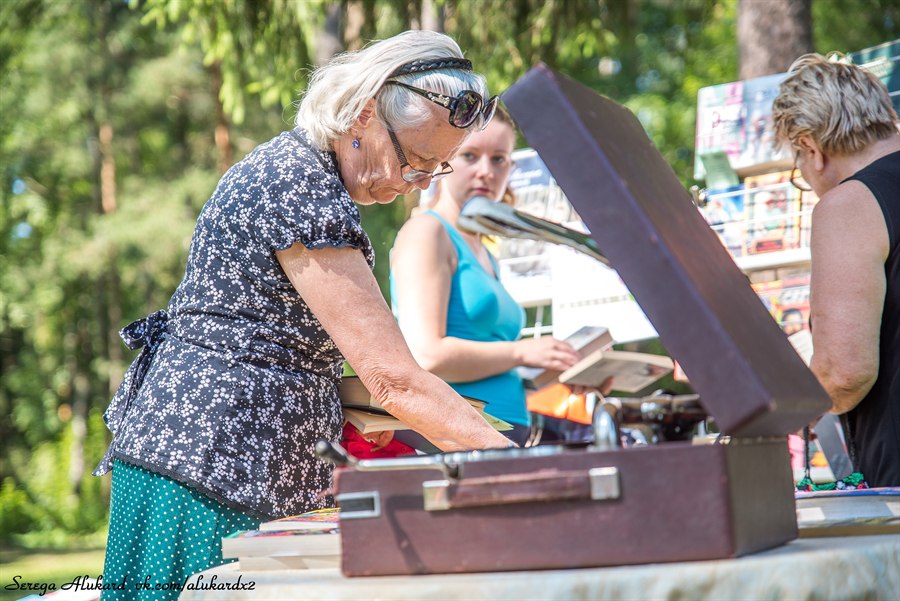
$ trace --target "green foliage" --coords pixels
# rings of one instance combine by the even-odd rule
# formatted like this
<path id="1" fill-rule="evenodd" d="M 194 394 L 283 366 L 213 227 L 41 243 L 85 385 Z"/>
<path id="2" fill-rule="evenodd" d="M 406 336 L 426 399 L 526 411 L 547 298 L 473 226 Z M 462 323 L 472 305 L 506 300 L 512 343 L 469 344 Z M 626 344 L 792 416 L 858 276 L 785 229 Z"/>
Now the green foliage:
<path id="1" fill-rule="evenodd" d="M 151 0 L 142 3 L 132 0 L 131 5 L 145 10 L 144 23 L 154 22 L 161 29 L 172 23 L 180 25 L 182 38 L 189 45 L 198 44 L 204 50 L 203 62 L 205 66 L 219 65 L 222 73 L 221 100 L 235 123 L 243 123 L 246 113 L 245 98 L 249 95 L 259 96 L 263 106 L 289 105 L 305 79 L 304 69 L 312 64 L 310 44 L 324 16 L 322 0 L 271 0 L 267 2 L 256 0 L 238 0 L 227 2 L 212 0 L 185 1 Z"/>
<path id="2" fill-rule="evenodd" d="M 813 40 L 815 51 L 822 53 L 836 51 L 847 53 L 897 39 L 900 35 L 900 0 L 813 0 L 812 5 L 813 25 L 814 33 Z"/>

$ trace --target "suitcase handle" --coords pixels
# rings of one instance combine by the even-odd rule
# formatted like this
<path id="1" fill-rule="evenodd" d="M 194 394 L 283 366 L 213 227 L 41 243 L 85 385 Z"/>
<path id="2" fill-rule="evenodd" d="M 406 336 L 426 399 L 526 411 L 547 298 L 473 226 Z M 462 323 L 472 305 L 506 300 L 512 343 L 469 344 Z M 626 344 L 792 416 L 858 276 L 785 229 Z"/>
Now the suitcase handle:
<path id="1" fill-rule="evenodd" d="M 527 473 L 471 478 L 455 480 L 436 480 L 423 482 L 424 509 L 428 511 L 436 511 L 472 507 L 495 506 L 513 504 L 573 500 L 611 500 L 620 498 L 619 476 L 617 467 L 599 467 L 584 471 L 563 471 L 548 469 Z"/>

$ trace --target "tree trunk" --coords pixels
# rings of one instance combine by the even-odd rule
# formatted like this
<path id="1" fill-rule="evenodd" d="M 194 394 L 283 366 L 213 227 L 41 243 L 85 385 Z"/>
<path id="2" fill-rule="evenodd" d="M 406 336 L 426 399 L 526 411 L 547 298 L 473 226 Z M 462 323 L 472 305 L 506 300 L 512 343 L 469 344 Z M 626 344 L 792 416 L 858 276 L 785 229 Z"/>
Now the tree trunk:
<path id="1" fill-rule="evenodd" d="M 743 80 L 786 71 L 795 58 L 812 50 L 812 31 L 811 0 L 738 0 L 737 32 L 739 55 L 739 79 Z"/>
<path id="2" fill-rule="evenodd" d="M 422 29 L 444 33 L 444 4 L 436 5 L 434 0 L 422 0 L 421 11 L 421 16 L 420 20 Z"/>
<path id="3" fill-rule="evenodd" d="M 316 65 L 320 66 L 324 64 L 334 56 L 343 50 L 343 45 L 341 33 L 341 25 L 342 7 L 340 2 L 331 2 L 325 7 L 326 17 L 323 29 L 316 33 L 316 44 L 315 57 Z"/>
<path id="4" fill-rule="evenodd" d="M 366 23 L 366 15 L 362 0 L 351 0 L 347 4 L 347 21 L 344 30 L 344 47 L 348 50 L 359 50 L 364 44 L 362 37 L 364 28 Z"/>
<path id="5" fill-rule="evenodd" d="M 215 62 L 209 68 L 211 78 L 213 99 L 215 106 L 215 122 L 214 139 L 217 150 L 217 162 L 219 173 L 224 174 L 233 163 L 233 154 L 230 139 L 230 129 L 228 119 L 223 106 L 221 98 L 222 78 L 220 62 Z"/>
<path id="6" fill-rule="evenodd" d="M 109 122 L 104 122 L 100 124 L 98 135 L 100 155 L 101 159 L 100 176 L 101 207 L 102 213 L 107 214 L 114 212 L 117 208 L 116 189 L 116 173 L 115 162 L 112 148 L 113 128 Z"/>

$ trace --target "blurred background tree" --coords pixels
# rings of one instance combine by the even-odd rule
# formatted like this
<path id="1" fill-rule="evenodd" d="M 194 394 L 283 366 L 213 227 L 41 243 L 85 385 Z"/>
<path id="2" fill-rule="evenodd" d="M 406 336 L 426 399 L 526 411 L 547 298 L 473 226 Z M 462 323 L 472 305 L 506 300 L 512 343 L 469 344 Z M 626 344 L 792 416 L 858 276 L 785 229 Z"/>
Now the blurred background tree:
<path id="1" fill-rule="evenodd" d="M 456 39 L 496 92 L 506 88 L 539 59 L 632 109 L 685 185 L 691 184 L 696 96 L 700 87 L 737 80 L 743 71 L 756 75 L 783 70 L 801 49 L 852 51 L 895 39 L 900 29 L 900 0 L 319 0 L 78 0 L 7 0 L 0 4 L 0 313 L 0 442 L 0 539 L 40 545 L 105 528 L 109 480 L 90 477 L 109 440 L 100 416 L 133 355 L 118 341 L 118 328 L 166 304 L 182 276 L 193 222 L 222 172 L 260 143 L 291 126 L 295 102 L 310 69 L 337 53 L 412 27 L 444 31 Z M 388 251 L 413 199 L 363 209 L 363 222 L 377 250 L 376 276 L 385 289 Z M 755 26 L 784 6 L 785 28 Z"/>

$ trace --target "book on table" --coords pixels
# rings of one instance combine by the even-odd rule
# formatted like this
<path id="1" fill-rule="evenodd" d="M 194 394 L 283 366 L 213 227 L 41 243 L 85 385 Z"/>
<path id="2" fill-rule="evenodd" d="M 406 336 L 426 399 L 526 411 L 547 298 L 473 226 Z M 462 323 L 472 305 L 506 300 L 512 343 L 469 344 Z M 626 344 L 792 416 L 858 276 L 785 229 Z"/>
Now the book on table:
<path id="1" fill-rule="evenodd" d="M 796 491 L 795 496 L 799 533 L 801 537 L 836 536 L 849 536 L 875 534 L 900 534 L 900 487 L 886 487 L 882 488 L 833 490 L 829 491 Z"/>
<path id="2" fill-rule="evenodd" d="M 564 341 L 569 343 L 579 354 L 583 358 L 595 351 L 609 348 L 613 343 L 612 337 L 607 327 L 597 326 L 583 326 L 572 334 L 566 337 Z M 557 370 L 522 367 L 518 371 L 528 389 L 538 390 L 559 381 L 559 376 L 564 372 Z M 594 382 L 591 386 L 597 385 L 603 382 Z"/>
<path id="3" fill-rule="evenodd" d="M 259 527 L 259 531 L 307 530 L 331 530 L 339 526 L 339 520 L 340 508 L 326 508 L 307 512 L 261 523 Z"/>
<path id="4" fill-rule="evenodd" d="M 559 382 L 567 385 L 596 386 L 602 383 L 609 377 L 613 378 L 613 389 L 630 393 L 636 393 L 650 386 L 672 372 L 674 368 L 674 361 L 667 356 L 637 352 L 604 350 L 598 350 L 587 355 L 578 363 L 562 373 L 558 378 Z"/>
<path id="5" fill-rule="evenodd" d="M 340 556 L 341 544 L 339 528 L 335 527 L 327 530 L 285 530 L 273 531 L 251 530 L 238 531 L 222 538 L 222 557 L 226 558 L 287 556 L 302 557 L 319 557 Z"/>
<path id="6" fill-rule="evenodd" d="M 328 556 L 242 556 L 238 558 L 240 565 L 240 570 L 246 572 L 282 570 L 292 570 L 333 569 L 340 568 L 341 555 L 330 555 Z"/>

